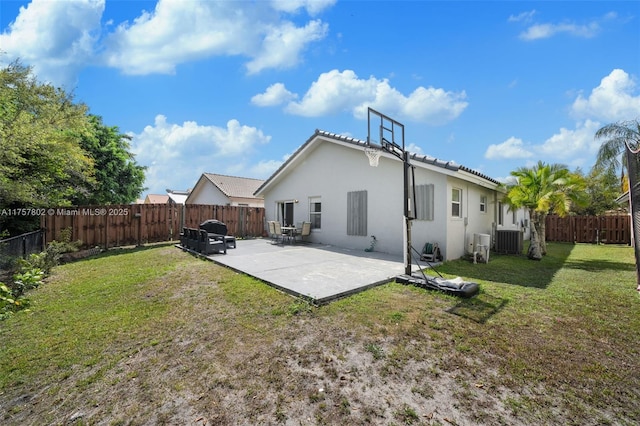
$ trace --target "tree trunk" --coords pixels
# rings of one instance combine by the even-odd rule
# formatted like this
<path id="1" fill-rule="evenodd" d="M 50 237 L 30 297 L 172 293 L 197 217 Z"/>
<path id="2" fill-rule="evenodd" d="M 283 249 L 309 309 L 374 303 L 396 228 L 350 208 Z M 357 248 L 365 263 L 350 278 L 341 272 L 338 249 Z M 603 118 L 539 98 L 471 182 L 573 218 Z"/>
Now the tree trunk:
<path id="1" fill-rule="evenodd" d="M 539 229 L 540 251 L 543 256 L 547 254 L 546 243 L 546 220 L 547 214 L 539 214 Z"/>
<path id="2" fill-rule="evenodd" d="M 540 223 L 540 216 L 536 211 L 530 210 L 531 227 L 530 246 L 527 254 L 529 259 L 536 260 L 541 260 L 542 258 L 540 234 L 539 235 Z"/>

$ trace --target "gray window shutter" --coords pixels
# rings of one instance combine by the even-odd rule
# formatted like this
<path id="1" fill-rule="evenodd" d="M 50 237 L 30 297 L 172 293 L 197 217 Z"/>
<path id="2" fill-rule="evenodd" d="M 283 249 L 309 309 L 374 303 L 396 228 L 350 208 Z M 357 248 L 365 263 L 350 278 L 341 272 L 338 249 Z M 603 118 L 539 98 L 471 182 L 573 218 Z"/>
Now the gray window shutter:
<path id="1" fill-rule="evenodd" d="M 348 198 L 347 201 L 347 235 L 362 236 L 367 236 L 367 191 L 353 191 L 347 193 Z"/>
<path id="2" fill-rule="evenodd" d="M 434 184 L 424 184 L 422 185 L 417 185 L 415 189 L 416 189 L 416 219 L 421 220 L 434 221 Z"/>

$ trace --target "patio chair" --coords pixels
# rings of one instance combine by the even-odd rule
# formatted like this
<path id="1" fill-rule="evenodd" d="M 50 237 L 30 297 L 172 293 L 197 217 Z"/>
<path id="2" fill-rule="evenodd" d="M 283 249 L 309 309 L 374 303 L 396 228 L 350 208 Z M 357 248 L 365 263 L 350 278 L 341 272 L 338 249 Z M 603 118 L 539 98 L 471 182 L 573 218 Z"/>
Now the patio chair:
<path id="1" fill-rule="evenodd" d="M 300 232 L 295 235 L 300 237 L 300 241 L 304 241 L 304 237 L 308 237 L 310 235 L 311 231 L 311 223 L 309 222 L 303 222 L 301 228 Z"/>
<path id="2" fill-rule="evenodd" d="M 224 239 L 224 236 L 220 237 L 213 237 L 204 229 L 198 230 L 199 238 L 199 249 L 198 251 L 202 254 L 206 255 L 214 253 L 222 253 L 226 254 L 227 250 L 227 245 Z"/>
<path id="3" fill-rule="evenodd" d="M 281 228 L 281 225 L 279 221 L 275 221 L 273 222 L 274 226 L 274 241 L 277 242 L 279 238 L 281 240 L 280 241 L 284 242 L 284 238 L 287 237 L 288 239 L 288 235 L 284 234 Z"/>
<path id="4" fill-rule="evenodd" d="M 196 251 L 198 251 L 199 245 L 198 241 L 199 239 L 198 234 L 196 229 L 191 228 L 187 228 L 187 239 L 186 243 L 187 243 L 186 247 L 191 250 Z"/>
<path id="5" fill-rule="evenodd" d="M 275 222 L 273 221 L 269 221 L 267 222 L 268 228 L 268 234 L 270 238 L 274 241 L 276 240 L 275 229 Z"/>
<path id="6" fill-rule="evenodd" d="M 182 231 L 180 234 L 180 245 L 185 248 L 187 247 L 188 233 L 188 231 L 186 227 L 184 227 L 183 226 Z"/>
<path id="7" fill-rule="evenodd" d="M 218 240 L 222 240 L 226 243 L 226 248 L 236 248 L 236 240 L 235 236 L 228 235 L 228 228 L 225 223 L 214 219 L 210 219 L 205 221 L 200 224 L 199 229 L 206 230 L 209 235 L 209 237 Z"/>

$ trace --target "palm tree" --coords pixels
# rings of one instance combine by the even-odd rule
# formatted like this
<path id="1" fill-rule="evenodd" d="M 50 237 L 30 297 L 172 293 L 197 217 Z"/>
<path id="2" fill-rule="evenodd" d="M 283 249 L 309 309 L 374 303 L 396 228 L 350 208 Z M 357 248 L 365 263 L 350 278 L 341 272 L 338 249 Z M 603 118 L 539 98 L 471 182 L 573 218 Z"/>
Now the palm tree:
<path id="1" fill-rule="evenodd" d="M 506 186 L 507 192 L 503 200 L 513 209 L 525 208 L 529 210 L 531 225 L 531 242 L 528 253 L 529 259 L 540 260 L 546 253 L 545 222 L 547 215 L 551 212 L 563 216 L 569 213 L 572 203 L 576 205 L 584 205 L 587 201 L 584 178 L 578 174 L 571 173 L 564 165 L 554 164 L 548 165 L 540 160 L 536 166 L 530 168 L 524 167 L 519 168 L 511 173 L 515 180 Z"/>
<path id="2" fill-rule="evenodd" d="M 595 134 L 595 139 L 602 139 L 603 142 L 599 149 L 595 165 L 595 169 L 605 170 L 611 168 L 620 172 L 621 180 L 621 190 L 625 192 L 625 170 L 627 167 L 627 157 L 624 155 L 627 145 L 634 150 L 640 147 L 640 122 L 637 120 L 632 120 L 608 124 L 599 129 Z"/>
<path id="3" fill-rule="evenodd" d="M 624 193 L 624 167 L 629 171 L 629 192 L 630 208 L 632 215 L 633 238 L 635 242 L 636 276 L 637 290 L 640 291 L 640 246 L 638 242 L 640 237 L 640 211 L 637 199 L 640 170 L 638 151 L 640 147 L 640 121 L 634 120 L 615 123 L 606 125 L 597 131 L 595 135 L 595 139 L 606 139 L 600 147 L 595 167 L 615 167 L 619 165 L 622 170 L 622 189 Z M 617 159 L 622 153 L 622 162 Z"/>

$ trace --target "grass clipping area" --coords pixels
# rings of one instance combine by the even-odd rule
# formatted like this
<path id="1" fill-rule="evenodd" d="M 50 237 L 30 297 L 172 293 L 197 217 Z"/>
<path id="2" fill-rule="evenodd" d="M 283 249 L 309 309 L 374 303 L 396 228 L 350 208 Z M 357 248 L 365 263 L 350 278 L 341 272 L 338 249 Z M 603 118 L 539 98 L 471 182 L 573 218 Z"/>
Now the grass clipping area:
<path id="1" fill-rule="evenodd" d="M 461 276 L 481 284 L 481 294 L 467 301 L 400 284 L 384 285 L 318 308 L 283 294 L 258 281 L 166 246 L 131 250 L 115 250 L 93 258 L 58 267 L 44 285 L 30 294 L 32 308 L 0 323 L 0 423 L 10 425 L 77 424 L 132 425 L 146 424 L 217 425 L 290 424 L 294 425 L 333 424 L 513 425 L 554 424 L 573 425 L 640 424 L 640 297 L 636 294 L 633 251 L 630 247 L 550 244 L 548 255 L 539 263 L 522 257 L 491 255 L 491 263 L 474 265 L 464 261 L 448 262 L 438 269 L 448 276 Z"/>

